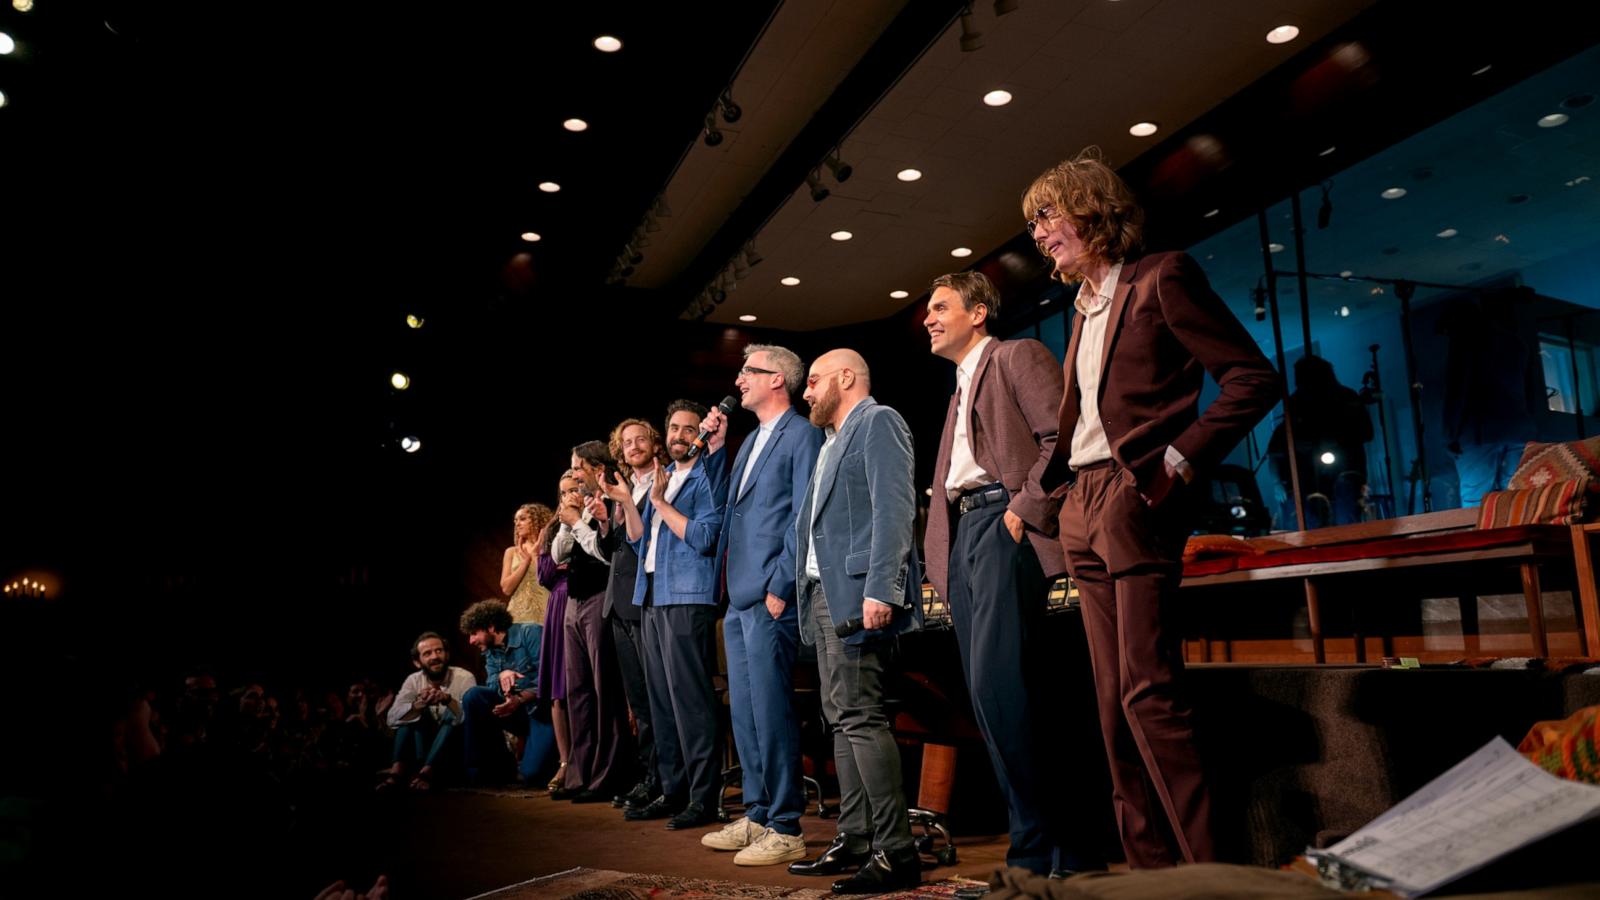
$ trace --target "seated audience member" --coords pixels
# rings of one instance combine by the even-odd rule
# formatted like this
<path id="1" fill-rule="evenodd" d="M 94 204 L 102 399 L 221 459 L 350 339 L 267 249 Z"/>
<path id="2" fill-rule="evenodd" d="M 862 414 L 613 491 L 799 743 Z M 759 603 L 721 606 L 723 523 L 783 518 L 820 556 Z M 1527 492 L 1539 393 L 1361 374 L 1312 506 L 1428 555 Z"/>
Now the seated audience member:
<path id="1" fill-rule="evenodd" d="M 526 739 L 518 773 L 525 783 L 546 768 L 553 751 L 553 732 L 545 718 L 533 716 L 542 629 L 537 623 L 513 623 L 505 602 L 491 598 L 474 604 L 463 613 L 459 627 L 472 645 L 484 654 L 485 684 L 468 689 L 462 701 L 466 776 L 471 783 L 492 783 L 506 779 L 503 732 Z"/>
<path id="2" fill-rule="evenodd" d="M 431 786 L 439 768 L 460 760 L 456 728 L 465 717 L 461 703 L 468 690 L 476 686 L 476 678 L 465 669 L 449 665 L 449 649 L 441 635 L 430 631 L 417 638 L 411 650 L 412 663 L 417 670 L 406 678 L 387 714 L 387 723 L 395 732 L 392 767 L 378 788 L 392 788 L 398 784 L 410 763 L 421 763 L 410 785 L 411 789 L 426 790 Z"/>

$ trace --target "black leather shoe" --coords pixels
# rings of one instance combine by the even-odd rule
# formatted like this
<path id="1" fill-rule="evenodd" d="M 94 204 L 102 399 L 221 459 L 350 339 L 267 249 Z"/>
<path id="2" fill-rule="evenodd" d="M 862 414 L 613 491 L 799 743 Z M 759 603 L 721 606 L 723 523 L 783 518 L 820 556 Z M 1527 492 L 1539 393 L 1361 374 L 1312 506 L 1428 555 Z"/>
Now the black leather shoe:
<path id="1" fill-rule="evenodd" d="M 850 836 L 840 832 L 817 859 L 797 861 L 788 865 L 788 872 L 793 875 L 810 876 L 829 876 L 842 874 L 858 867 L 869 859 L 871 854 L 870 845 L 866 837 L 858 838 L 859 845 L 869 847 L 860 851 L 849 851 Z"/>
<path id="2" fill-rule="evenodd" d="M 557 801 L 570 800 L 577 796 L 581 792 L 577 789 L 564 787 L 549 791 L 550 798 Z"/>
<path id="3" fill-rule="evenodd" d="M 626 793 L 618 795 L 611 800 L 614 808 L 642 807 L 648 804 L 653 796 L 648 786 L 644 782 L 640 782 Z"/>
<path id="4" fill-rule="evenodd" d="M 676 814 L 682 806 L 662 794 L 643 807 L 629 808 L 624 809 L 624 818 L 629 821 L 649 820 L 667 818 Z"/>
<path id="5" fill-rule="evenodd" d="M 834 894 L 878 894 L 896 891 L 916 889 L 921 883 L 921 859 L 913 848 L 908 848 L 891 855 L 877 849 L 852 877 L 833 882 L 832 889 Z"/>
<path id="6" fill-rule="evenodd" d="M 571 802 L 575 804 L 585 804 L 606 802 L 610 799 L 604 791 L 592 790 L 584 790 L 571 797 Z"/>
<path id="7" fill-rule="evenodd" d="M 667 830 L 678 830 L 700 827 L 716 822 L 715 813 L 707 810 L 702 804 L 691 802 L 680 812 L 667 821 L 666 826 Z"/>

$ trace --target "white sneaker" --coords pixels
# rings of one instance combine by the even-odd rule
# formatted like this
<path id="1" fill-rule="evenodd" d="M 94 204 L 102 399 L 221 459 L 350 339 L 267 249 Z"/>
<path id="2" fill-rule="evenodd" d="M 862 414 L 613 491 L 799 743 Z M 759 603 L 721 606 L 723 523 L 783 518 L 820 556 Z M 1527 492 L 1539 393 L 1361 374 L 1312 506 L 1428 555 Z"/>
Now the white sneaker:
<path id="1" fill-rule="evenodd" d="M 741 850 L 752 845 L 767 832 L 766 827 L 752 822 L 746 817 L 740 817 L 718 831 L 708 833 L 702 836 L 701 842 L 703 846 L 717 850 L 734 851 Z"/>
<path id="2" fill-rule="evenodd" d="M 803 837 L 798 835 L 787 835 L 768 828 L 763 836 L 749 846 L 739 851 L 734 860 L 736 865 L 750 866 L 773 865 L 803 859 L 806 855 L 806 845 Z"/>

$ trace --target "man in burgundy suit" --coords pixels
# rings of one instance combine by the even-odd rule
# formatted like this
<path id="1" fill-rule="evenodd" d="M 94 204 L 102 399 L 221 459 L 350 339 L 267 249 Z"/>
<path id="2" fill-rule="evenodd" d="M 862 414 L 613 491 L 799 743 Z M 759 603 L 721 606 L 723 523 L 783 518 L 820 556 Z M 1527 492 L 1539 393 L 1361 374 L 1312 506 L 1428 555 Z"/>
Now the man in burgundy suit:
<path id="1" fill-rule="evenodd" d="M 1103 733 L 1112 773 L 1114 807 L 1128 863 L 1137 868 L 1214 860 L 1209 794 L 1193 739 L 1189 704 L 1181 688 L 1180 636 L 1173 622 L 1185 542 L 1190 530 L 1184 487 L 1198 474 L 1215 467 L 1279 398 L 1279 377 L 1188 255 L 1180 253 L 1141 254 L 1142 212 L 1127 185 L 1091 151 L 1053 167 L 1037 178 L 1022 200 L 1029 233 L 1063 281 L 1082 280 L 1075 303 L 1079 312 L 1066 355 L 1057 444 L 1040 480 L 1042 489 L 1062 498 L 1059 532 L 1068 567 L 1080 591 Z M 1207 371 L 1221 391 L 1201 415 L 1197 401 Z"/>
<path id="2" fill-rule="evenodd" d="M 1056 536 L 1059 504 L 1040 487 L 1039 479 L 1055 449 L 1063 376 L 1054 356 L 1036 339 L 1000 341 L 988 335 L 988 326 L 998 315 L 1000 299 L 991 282 L 979 272 L 959 272 L 935 278 L 924 321 L 933 353 L 956 364 L 957 378 L 937 454 L 925 546 L 928 577 L 949 606 L 975 715 L 1011 816 L 1007 863 L 1042 874 L 1105 868 L 1103 856 L 1089 826 L 1100 819 L 1069 810 L 1071 800 L 1064 790 L 1071 754 L 1063 751 L 1072 738 L 1051 733 L 1055 716 L 1040 702 L 1053 694 L 1053 685 L 1074 676 L 1040 664 L 1038 641 L 1050 585 L 1066 568 Z"/>

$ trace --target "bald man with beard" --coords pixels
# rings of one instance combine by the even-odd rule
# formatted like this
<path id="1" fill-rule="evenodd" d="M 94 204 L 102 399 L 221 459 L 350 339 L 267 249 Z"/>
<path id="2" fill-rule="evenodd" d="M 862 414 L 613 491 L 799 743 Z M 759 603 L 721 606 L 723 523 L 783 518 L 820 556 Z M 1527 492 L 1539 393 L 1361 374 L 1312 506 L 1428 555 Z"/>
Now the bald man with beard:
<path id="1" fill-rule="evenodd" d="M 796 592 L 802 641 L 816 646 L 823 714 L 834 732 L 834 751 L 842 798 L 838 835 L 819 858 L 792 863 L 789 872 L 804 875 L 834 875 L 858 867 L 854 876 L 833 882 L 832 891 L 841 894 L 874 894 L 914 888 L 920 883 L 920 860 L 912 840 L 898 752 L 883 705 L 883 684 L 897 635 L 921 627 L 920 568 L 913 542 L 915 499 L 912 437 L 901 415 L 871 398 L 869 368 L 858 353 L 842 348 L 823 355 L 811 367 L 804 394 L 813 424 L 825 429 L 826 436 L 796 522 Z"/>

